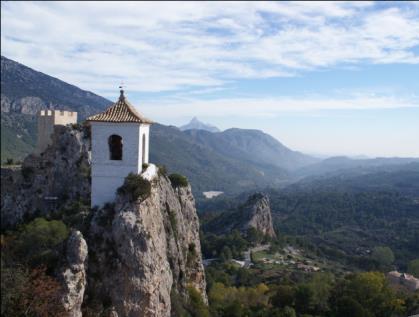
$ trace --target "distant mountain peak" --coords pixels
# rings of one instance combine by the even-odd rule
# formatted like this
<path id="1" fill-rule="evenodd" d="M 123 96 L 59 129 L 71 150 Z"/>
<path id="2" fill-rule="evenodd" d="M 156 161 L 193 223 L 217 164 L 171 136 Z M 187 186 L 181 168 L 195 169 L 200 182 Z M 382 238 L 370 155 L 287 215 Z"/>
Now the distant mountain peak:
<path id="1" fill-rule="evenodd" d="M 212 125 L 205 123 L 201 122 L 195 115 L 188 124 L 179 127 L 181 131 L 189 130 L 203 130 L 211 132 L 220 132 L 220 130 L 216 127 Z"/>

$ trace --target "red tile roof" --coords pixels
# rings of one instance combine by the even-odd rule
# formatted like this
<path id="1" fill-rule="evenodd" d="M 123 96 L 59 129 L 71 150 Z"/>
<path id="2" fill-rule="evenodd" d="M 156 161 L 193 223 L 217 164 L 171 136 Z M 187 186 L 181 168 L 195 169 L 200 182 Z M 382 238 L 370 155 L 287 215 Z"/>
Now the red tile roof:
<path id="1" fill-rule="evenodd" d="M 153 122 L 149 119 L 145 117 L 136 110 L 128 101 L 125 97 L 121 89 L 121 94 L 118 101 L 105 110 L 104 112 L 91 116 L 86 119 L 87 121 L 102 122 L 119 122 L 121 123 L 126 122 L 143 123 L 152 124 Z"/>

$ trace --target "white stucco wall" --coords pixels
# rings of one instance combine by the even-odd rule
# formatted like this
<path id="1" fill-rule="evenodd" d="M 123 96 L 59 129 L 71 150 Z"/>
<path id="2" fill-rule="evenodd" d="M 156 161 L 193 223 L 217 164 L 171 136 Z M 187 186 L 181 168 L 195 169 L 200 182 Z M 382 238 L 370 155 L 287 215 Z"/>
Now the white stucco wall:
<path id="1" fill-rule="evenodd" d="M 140 151 L 141 155 L 139 157 L 139 163 L 141 167 L 142 165 L 142 154 L 143 144 L 142 146 L 143 139 L 143 135 L 145 135 L 145 158 L 144 163 L 149 163 L 149 129 L 150 125 L 148 125 L 142 124 L 140 127 L 140 137 L 139 135 L 140 143 Z"/>
<path id="2" fill-rule="evenodd" d="M 149 126 L 136 123 L 119 123 L 91 122 L 92 132 L 91 138 L 92 142 L 92 187 L 91 206 L 102 206 L 107 202 L 111 202 L 114 200 L 116 191 L 123 183 L 125 177 L 131 172 L 136 174 L 141 173 L 142 167 L 142 135 L 146 134 L 146 163 L 148 161 Z M 110 160 L 108 140 L 112 134 L 121 136 L 123 145 L 122 160 Z"/>

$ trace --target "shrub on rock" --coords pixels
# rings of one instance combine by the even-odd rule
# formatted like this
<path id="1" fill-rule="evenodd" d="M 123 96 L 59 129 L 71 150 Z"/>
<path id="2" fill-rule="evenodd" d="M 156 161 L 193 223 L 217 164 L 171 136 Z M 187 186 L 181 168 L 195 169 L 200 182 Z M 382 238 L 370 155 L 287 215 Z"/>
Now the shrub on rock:
<path id="1" fill-rule="evenodd" d="M 127 195 L 130 199 L 130 201 L 135 201 L 139 199 L 144 200 L 150 196 L 151 192 L 151 183 L 140 175 L 131 173 L 125 178 L 123 185 L 116 191 L 120 195 Z"/>
<path id="2" fill-rule="evenodd" d="M 188 185 L 188 181 L 186 177 L 182 175 L 174 173 L 174 174 L 169 175 L 169 178 L 173 187 L 177 188 L 178 187 L 187 187 Z"/>

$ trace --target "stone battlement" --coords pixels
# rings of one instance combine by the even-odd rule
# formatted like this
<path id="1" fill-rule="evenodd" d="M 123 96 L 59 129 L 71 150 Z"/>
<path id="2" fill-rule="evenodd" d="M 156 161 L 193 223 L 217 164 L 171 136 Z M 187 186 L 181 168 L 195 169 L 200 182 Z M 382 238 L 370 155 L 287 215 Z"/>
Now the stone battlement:
<path id="1" fill-rule="evenodd" d="M 38 114 L 38 116 L 61 116 L 72 117 L 76 116 L 77 119 L 77 112 L 62 110 L 41 110 Z"/>

